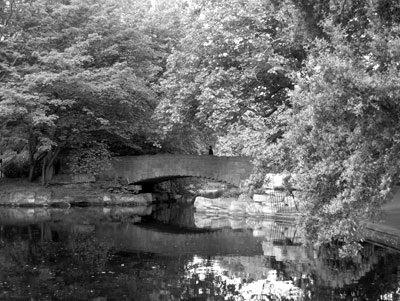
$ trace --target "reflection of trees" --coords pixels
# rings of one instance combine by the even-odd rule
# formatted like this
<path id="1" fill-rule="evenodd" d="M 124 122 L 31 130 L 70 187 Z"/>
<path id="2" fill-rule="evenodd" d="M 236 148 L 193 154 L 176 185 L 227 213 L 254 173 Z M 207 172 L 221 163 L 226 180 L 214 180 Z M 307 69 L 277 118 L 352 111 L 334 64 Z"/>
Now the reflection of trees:
<path id="1" fill-rule="evenodd" d="M 253 256 L 249 257 L 231 256 L 223 256 L 217 257 L 219 267 L 224 270 L 224 274 L 229 278 L 240 278 L 242 282 L 250 283 L 266 281 L 270 272 L 275 272 L 276 281 L 284 283 L 288 281 L 303 291 L 305 300 L 322 300 L 326 298 L 336 300 L 334 296 L 343 296 L 348 299 L 352 296 L 363 296 L 356 300 L 364 300 L 374 295 L 373 301 L 388 293 L 394 296 L 392 300 L 397 300 L 398 295 L 400 272 L 396 266 L 400 266 L 400 254 L 387 254 L 388 250 L 366 244 L 360 254 L 352 258 L 339 258 L 339 247 L 334 245 L 326 245 L 321 248 L 318 253 L 306 252 L 296 253 L 310 256 L 299 258 L 287 250 L 290 246 L 277 245 L 273 247 L 286 250 L 288 257 L 280 256 L 278 261 L 274 256 Z M 299 249 L 300 245 L 291 247 Z"/>
<path id="2" fill-rule="evenodd" d="M 367 243 L 357 256 L 350 258 L 340 258 L 339 253 L 339 247 L 334 245 L 327 245 L 322 248 L 319 254 L 319 262 L 320 269 L 315 271 L 316 284 L 314 294 L 318 298 L 322 299 L 332 295 L 342 296 L 344 298 L 356 298 L 353 300 L 382 300 L 381 296 L 388 293 L 392 294 L 391 300 L 398 300 L 400 287 L 398 276 L 399 272 L 400 257 L 398 253 L 391 253 L 389 250 L 380 248 Z"/>
<path id="3" fill-rule="evenodd" d="M 71 235 L 68 241 L 67 248 L 67 253 L 72 255 L 76 265 L 78 265 L 82 267 L 86 266 L 95 267 L 100 270 L 103 270 L 109 258 L 110 246 L 105 243 L 104 241 L 100 241 L 92 235 L 87 233 L 76 233 Z"/>
<path id="4" fill-rule="evenodd" d="M 379 258 L 378 259 L 379 253 L 375 255 L 375 249 L 373 245 L 365 245 L 363 249 L 355 256 L 351 257 L 341 258 L 339 252 L 339 246 L 332 244 L 327 244 L 320 247 L 319 250 L 317 260 L 315 261 L 316 271 L 320 284 L 326 286 L 335 288 L 336 287 L 343 287 L 357 281 L 373 268 L 374 265 L 378 262 Z"/>
<path id="5" fill-rule="evenodd" d="M 280 264 L 276 262 L 275 257 L 270 258 L 267 266 L 276 269 L 287 278 L 292 279 L 297 279 L 296 285 L 300 287 L 304 290 L 306 295 L 310 296 L 311 300 L 322 300 L 332 298 L 332 296 L 341 296 L 344 298 L 356 297 L 360 299 L 353 300 L 363 300 L 367 299 L 376 300 L 382 295 L 393 292 L 393 296 L 398 296 L 394 293 L 399 287 L 399 282 L 397 278 L 397 267 L 400 262 L 400 258 L 399 254 L 388 254 L 389 251 L 367 243 L 358 255 L 350 258 L 341 258 L 339 255 L 339 246 L 330 244 L 322 246 L 314 257 L 312 252 L 296 252 L 297 255 L 304 254 L 300 257 L 296 258 L 293 254 L 294 250 L 288 251 L 289 246 L 270 246 L 276 249 L 282 249 L 279 258 Z M 391 258 L 392 262 L 387 261 L 387 258 Z M 281 254 L 286 253 L 286 257 Z M 391 300 L 397 300 L 396 297 Z"/>
<path id="6" fill-rule="evenodd" d="M 130 268 L 129 276 L 127 280 L 127 286 L 129 287 L 130 297 L 139 300 L 237 300 L 240 286 L 234 284 L 226 274 L 219 274 L 214 265 L 215 261 L 208 258 L 204 258 L 194 261 L 187 257 L 182 257 L 173 259 L 166 257 L 151 258 L 150 256 L 146 257 L 141 254 L 141 263 Z M 120 257 L 113 260 L 122 260 Z"/>
<path id="7" fill-rule="evenodd" d="M 230 267 L 237 267 L 240 263 L 240 258 L 232 257 L 221 257 L 217 260 L 202 259 L 198 258 L 186 266 L 186 279 L 185 300 L 198 297 L 209 298 L 224 300 L 290 300 L 290 298 L 296 298 L 292 300 L 301 300 L 297 298 L 303 295 L 300 289 L 295 287 L 293 279 L 287 279 L 281 274 L 277 274 L 275 270 L 269 269 L 261 279 L 254 279 L 251 274 L 238 276 L 238 272 L 234 273 L 226 265 L 227 261 L 231 264 Z"/>
<path id="8" fill-rule="evenodd" d="M 89 298 L 88 291 L 85 287 L 90 275 L 103 268 L 106 264 L 109 252 L 109 248 L 102 243 L 98 242 L 88 234 L 70 233 L 68 240 L 59 240 L 59 235 L 66 235 L 52 230 L 47 223 L 38 225 L 18 226 L 2 226 L 1 231 L 2 242 L 0 248 L 0 281 L 2 285 L 1 300 L 16 299 L 24 299 L 28 296 L 34 299 L 42 299 L 62 298 L 78 296 L 82 299 L 85 295 Z"/>
<path id="9" fill-rule="evenodd" d="M 396 291 L 398 285 L 397 268 L 400 264 L 400 256 L 378 247 L 367 244 L 358 257 L 342 259 L 334 245 L 324 246 L 317 252 L 307 251 L 294 240 L 288 241 L 286 237 L 294 237 L 290 228 L 280 226 L 274 235 L 266 236 L 264 243 L 264 255 L 252 256 L 224 256 L 213 257 L 172 254 L 165 256 L 152 253 L 114 251 L 98 229 L 89 224 L 68 224 L 52 222 L 26 226 L 3 226 L 0 230 L 0 300 L 30 298 L 43 300 L 58 299 L 92 299 L 96 297 L 106 296 L 112 299 L 157 300 L 239 300 L 241 295 L 260 300 L 276 299 L 283 300 L 329 300 L 334 296 L 343 296 L 347 298 L 358 296 L 356 300 L 371 299 L 375 300 L 388 293 L 392 294 L 394 300 L 399 297 Z M 305 297 L 290 296 L 290 291 L 295 292 L 297 286 Z M 286 296 L 271 289 L 271 283 L 276 288 L 286 289 Z"/>

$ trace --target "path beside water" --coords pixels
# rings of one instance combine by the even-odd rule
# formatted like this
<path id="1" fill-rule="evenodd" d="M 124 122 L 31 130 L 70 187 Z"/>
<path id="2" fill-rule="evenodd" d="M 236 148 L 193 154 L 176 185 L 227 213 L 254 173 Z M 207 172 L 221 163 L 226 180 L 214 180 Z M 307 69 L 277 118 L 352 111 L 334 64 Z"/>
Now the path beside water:
<path id="1" fill-rule="evenodd" d="M 383 211 L 383 219 L 379 222 L 373 223 L 369 223 L 367 227 L 368 231 L 367 235 L 370 239 L 395 248 L 400 249 L 400 186 L 397 186 L 394 191 L 391 201 L 383 205 L 382 209 Z"/>

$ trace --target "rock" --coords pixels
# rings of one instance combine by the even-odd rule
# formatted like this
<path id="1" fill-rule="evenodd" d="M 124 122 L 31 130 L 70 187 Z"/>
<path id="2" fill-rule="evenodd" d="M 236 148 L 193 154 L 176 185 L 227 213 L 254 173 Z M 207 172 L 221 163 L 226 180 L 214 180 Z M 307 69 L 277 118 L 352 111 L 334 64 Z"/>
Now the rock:
<path id="1" fill-rule="evenodd" d="M 35 205 L 44 206 L 50 203 L 52 198 L 52 192 L 48 190 L 44 191 L 40 191 L 36 192 L 35 201 Z"/>
<path id="2" fill-rule="evenodd" d="M 33 191 L 29 191 L 23 192 L 18 191 L 10 193 L 10 202 L 11 202 L 15 205 L 34 205 L 35 203 L 36 193 Z"/>
<path id="3" fill-rule="evenodd" d="M 64 196 L 60 196 L 51 198 L 48 203 L 51 207 L 68 208 L 73 201 L 73 197 L 66 195 Z"/>
<path id="4" fill-rule="evenodd" d="M 265 204 L 259 203 L 252 203 L 247 206 L 246 209 L 247 214 L 252 215 L 266 215 L 276 213 L 276 210 L 274 206 L 270 203 L 263 203 Z"/>
<path id="5" fill-rule="evenodd" d="M 112 199 L 110 195 L 109 194 L 105 194 L 103 197 L 103 202 L 106 203 L 111 203 L 112 201 Z"/>
<path id="6" fill-rule="evenodd" d="M 263 206 L 261 204 L 257 203 L 253 203 L 246 206 L 246 213 L 250 215 L 259 215 L 263 214 Z"/>
<path id="7" fill-rule="evenodd" d="M 129 184 L 131 185 L 127 185 L 126 190 L 134 193 L 138 193 L 142 190 L 142 186 L 141 185 L 137 185 Z"/>
<path id="8" fill-rule="evenodd" d="M 250 217 L 246 219 L 246 224 L 248 228 L 253 229 L 257 229 L 262 228 L 262 220 L 258 218 L 250 218 L 253 216 L 250 216 Z"/>
<path id="9" fill-rule="evenodd" d="M 262 213 L 265 214 L 272 214 L 277 212 L 277 209 L 271 204 L 263 204 L 262 207 Z"/>
<path id="10" fill-rule="evenodd" d="M 231 202 L 229 209 L 230 213 L 234 215 L 245 215 L 246 213 L 246 209 L 247 205 L 240 201 L 235 200 Z"/>
<path id="11" fill-rule="evenodd" d="M 96 180 L 95 176 L 90 174 L 61 174 L 53 176 L 49 183 L 52 184 L 57 184 L 61 185 L 70 184 L 91 183 L 94 183 Z"/>
<path id="12" fill-rule="evenodd" d="M 211 199 L 198 196 L 195 200 L 194 205 L 197 211 L 201 211 L 222 212 L 227 212 L 230 210 L 230 206 L 232 202 L 236 200 L 235 198 L 223 198 Z"/>
<path id="13" fill-rule="evenodd" d="M 96 180 L 95 176 L 90 174 L 74 174 L 76 175 L 72 175 L 72 182 L 75 183 L 94 183 Z"/>
<path id="14" fill-rule="evenodd" d="M 142 205 L 151 204 L 153 200 L 152 198 L 152 194 L 150 193 L 144 193 L 140 194 L 110 194 L 111 204 L 119 205 L 126 204 L 133 204 Z"/>
<path id="15" fill-rule="evenodd" d="M 263 229 L 254 229 L 253 232 L 253 236 L 256 237 L 266 237 L 268 234 L 268 232 Z"/>
<path id="16" fill-rule="evenodd" d="M 184 201 L 183 196 L 184 195 L 178 194 L 174 194 L 172 198 L 179 201 Z"/>
<path id="17" fill-rule="evenodd" d="M 241 193 L 237 199 L 238 202 L 245 202 L 249 203 L 253 202 L 252 198 L 247 194 L 243 193 L 242 194 Z"/>
<path id="18" fill-rule="evenodd" d="M 7 191 L 0 193 L 0 205 L 20 206 L 22 205 L 29 206 L 33 206 L 37 204 L 35 204 L 36 198 L 36 192 L 33 190 L 22 191 L 16 190 L 18 191 Z M 42 203 L 43 199 L 41 199 Z"/>
<path id="19" fill-rule="evenodd" d="M 220 198 L 222 196 L 223 192 L 223 190 L 217 189 L 208 189 L 206 190 L 200 189 L 198 192 L 199 195 L 203 197 L 210 198 Z"/>
<path id="20" fill-rule="evenodd" d="M 246 227 L 246 219 L 244 218 L 239 219 L 235 218 L 236 219 L 230 219 L 230 228 L 233 229 L 245 229 Z"/>
<path id="21" fill-rule="evenodd" d="M 223 213 L 228 214 L 234 216 L 241 216 L 248 215 L 252 216 L 269 215 L 277 213 L 277 208 L 280 206 L 276 206 L 276 202 L 281 202 L 282 204 L 286 204 L 284 195 L 281 196 L 264 194 L 254 195 L 256 202 L 246 195 L 242 195 L 239 199 L 235 198 L 222 198 L 212 199 L 201 197 L 196 197 L 194 204 L 197 212 L 212 212 Z"/>

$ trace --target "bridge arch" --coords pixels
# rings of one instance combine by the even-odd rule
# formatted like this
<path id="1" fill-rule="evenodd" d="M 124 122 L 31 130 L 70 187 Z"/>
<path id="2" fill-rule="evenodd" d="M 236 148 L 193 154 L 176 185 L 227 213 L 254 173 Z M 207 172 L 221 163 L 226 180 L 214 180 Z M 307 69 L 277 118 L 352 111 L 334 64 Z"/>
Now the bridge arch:
<path id="1" fill-rule="evenodd" d="M 127 156 L 113 158 L 112 164 L 114 169 L 114 173 L 116 177 L 120 177 L 128 181 L 128 183 L 159 182 L 170 179 L 186 177 L 194 177 L 205 178 L 227 183 L 239 187 L 244 180 L 248 179 L 253 169 L 253 165 L 250 158 L 246 157 L 234 157 L 201 155 L 184 155 L 161 154 L 157 155 Z"/>

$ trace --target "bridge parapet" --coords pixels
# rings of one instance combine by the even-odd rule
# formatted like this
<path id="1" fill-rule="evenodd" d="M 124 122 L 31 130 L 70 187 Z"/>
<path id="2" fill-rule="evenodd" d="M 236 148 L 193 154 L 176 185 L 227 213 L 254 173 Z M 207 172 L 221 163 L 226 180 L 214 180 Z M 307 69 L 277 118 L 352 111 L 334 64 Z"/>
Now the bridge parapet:
<path id="1" fill-rule="evenodd" d="M 232 157 L 203 155 L 199 156 L 195 155 L 183 155 L 162 154 L 158 155 L 126 156 L 113 158 L 112 164 L 113 164 L 115 176 L 125 179 L 130 183 L 152 182 L 182 177 L 194 177 L 205 178 L 228 183 L 239 187 L 244 180 L 248 179 L 253 169 L 253 165 L 250 157 Z"/>

